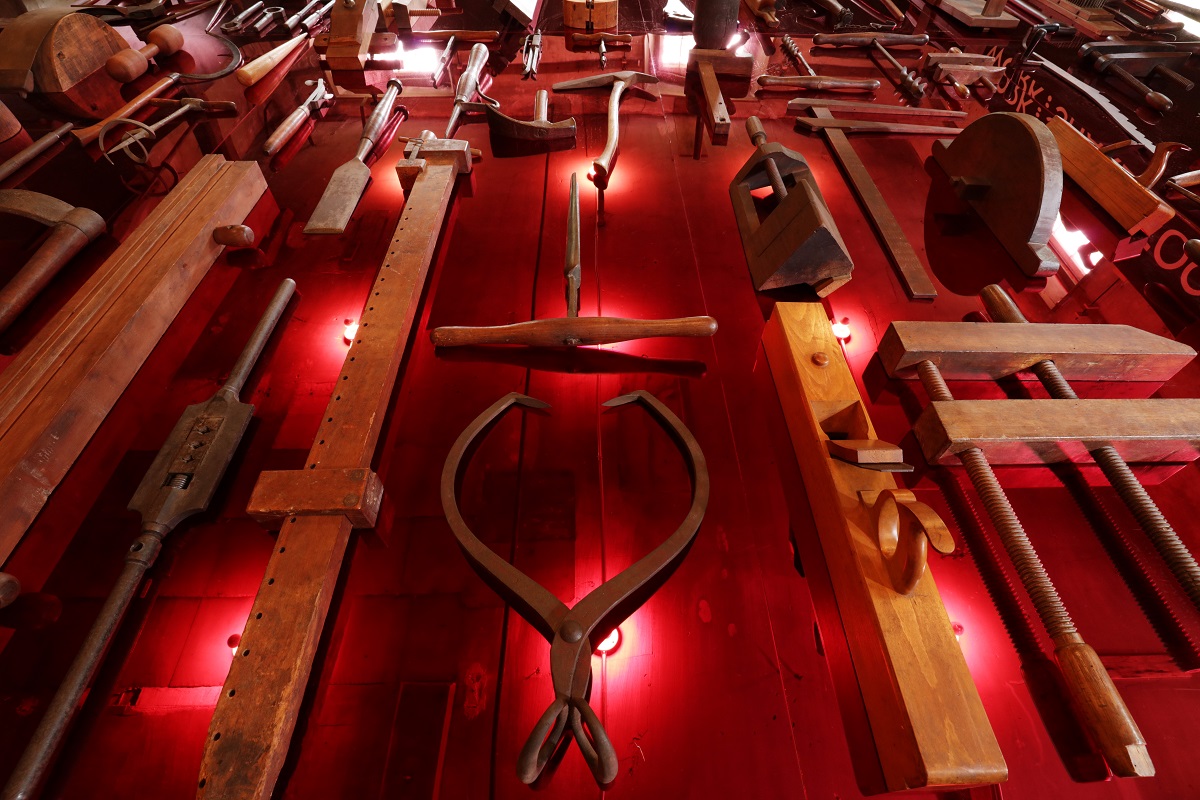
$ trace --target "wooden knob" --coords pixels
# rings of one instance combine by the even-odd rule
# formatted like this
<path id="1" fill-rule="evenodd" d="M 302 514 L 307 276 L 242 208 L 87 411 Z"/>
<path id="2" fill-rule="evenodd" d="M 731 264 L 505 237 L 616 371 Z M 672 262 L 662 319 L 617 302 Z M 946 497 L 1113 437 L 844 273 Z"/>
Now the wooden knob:
<path id="1" fill-rule="evenodd" d="M 255 244 L 255 232 L 246 225 L 238 224 L 218 227 L 213 230 L 213 241 L 223 246 L 240 248 L 251 247 Z"/>
<path id="2" fill-rule="evenodd" d="M 1195 263 L 1200 264 L 1200 239 L 1191 239 L 1185 243 L 1184 248 L 1186 255 Z"/>
<path id="3" fill-rule="evenodd" d="M 15 577 L 7 573 L 0 572 L 0 609 L 12 603 L 21 594 L 21 586 L 19 580 Z"/>
<path id="4" fill-rule="evenodd" d="M 122 50 L 109 58 L 105 64 L 108 74 L 120 83 L 129 83 L 148 71 L 149 60 L 159 55 L 170 55 L 180 51 L 184 42 L 184 37 L 178 29 L 168 23 L 155 28 L 146 37 L 147 43 L 143 48 Z"/>
<path id="5" fill-rule="evenodd" d="M 761 122 L 757 116 L 750 116 L 746 121 L 746 129 L 752 143 L 756 146 L 760 146 L 766 143 L 767 136 Z"/>

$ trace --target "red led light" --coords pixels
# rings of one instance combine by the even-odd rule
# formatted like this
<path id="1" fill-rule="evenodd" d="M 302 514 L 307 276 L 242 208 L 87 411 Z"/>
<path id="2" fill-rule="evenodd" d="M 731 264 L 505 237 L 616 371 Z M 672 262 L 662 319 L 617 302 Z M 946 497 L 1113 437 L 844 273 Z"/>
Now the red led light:
<path id="1" fill-rule="evenodd" d="M 840 322 L 835 321 L 831 322 L 832 330 L 836 338 L 841 342 L 848 342 L 851 337 L 851 330 L 848 317 L 843 317 Z"/>
<path id="2" fill-rule="evenodd" d="M 620 635 L 620 629 L 616 627 L 596 648 L 596 652 L 601 654 L 606 655 L 612 652 L 619 646 L 621 638 Z"/>
<path id="3" fill-rule="evenodd" d="M 232 655 L 236 655 L 241 639 L 241 635 L 238 633 L 234 633 L 229 636 L 226 643 L 230 647 Z"/>
<path id="4" fill-rule="evenodd" d="M 358 331 L 359 326 L 357 322 L 350 319 L 346 319 L 344 324 L 343 337 L 344 342 L 349 345 L 353 342 Z"/>

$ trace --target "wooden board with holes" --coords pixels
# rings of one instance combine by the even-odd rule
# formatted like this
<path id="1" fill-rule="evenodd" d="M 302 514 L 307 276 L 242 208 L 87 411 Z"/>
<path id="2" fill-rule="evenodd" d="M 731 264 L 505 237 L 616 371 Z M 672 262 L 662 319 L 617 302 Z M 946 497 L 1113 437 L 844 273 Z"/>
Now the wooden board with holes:
<path id="1" fill-rule="evenodd" d="M 1175 216 L 1175 210 L 1150 190 L 1140 185 L 1133 176 L 1107 155 L 1101 152 L 1096 145 L 1062 118 L 1057 116 L 1047 124 L 1058 145 L 1064 172 L 1094 200 L 1099 204 L 1130 234 L 1152 235 Z"/>
<path id="2" fill-rule="evenodd" d="M 894 590 L 876 538 L 873 514 L 860 503 L 859 492 L 880 492 L 897 488 L 893 475 L 856 466 L 828 455 L 826 442 L 832 439 L 878 441 L 858 388 L 821 304 L 777 303 L 763 334 L 763 341 L 821 541 L 881 764 L 890 792 L 926 786 L 960 786 L 1005 781 L 1008 771 L 932 576 L 926 571 L 911 595 L 903 596 Z"/>
<path id="3" fill-rule="evenodd" d="M 261 519 L 294 510 L 295 516 L 286 517 L 242 635 L 239 653 L 232 663 L 210 725 L 198 782 L 198 798 L 269 798 L 282 769 L 354 521 L 373 521 L 381 496 L 374 496 L 374 508 L 364 510 L 364 494 L 379 484 L 371 470 L 372 459 L 406 348 L 458 174 L 470 171 L 470 155 L 466 141 L 437 141 L 423 146 L 419 157 L 424 161 L 407 198 L 389 250 L 370 292 L 354 339 L 303 469 L 269 473 L 255 486 L 248 513 Z M 352 485 L 353 502 L 335 497 L 324 507 L 314 507 L 310 471 L 336 476 L 341 486 Z M 401 161 L 398 169 L 418 169 L 416 160 Z"/>
<path id="4" fill-rule="evenodd" d="M 916 365 L 925 360 L 933 361 L 947 380 L 995 380 L 1029 369 L 1041 360 L 1052 359 L 1067 380 L 1167 382 L 1197 356 L 1190 346 L 1129 326 L 1104 324 L 1012 324 L 912 321 L 892 322 L 879 343 L 879 359 L 889 376 L 916 379 Z"/>
<path id="5" fill-rule="evenodd" d="M 267 188 L 260 170 L 253 162 L 226 162 L 222 156 L 205 156 L 163 202 L 110 257 L 72 299 L 0 375 L 0 493 L 6 500 L 0 508 L 0 564 L 6 559 L 223 248 L 211 240 L 214 227 L 243 220 Z"/>
<path id="6" fill-rule="evenodd" d="M 1086 463 L 1092 461 L 1085 445 L 1111 444 L 1129 463 L 1188 463 L 1200 457 L 1200 399 L 1064 399 L 963 400 L 933 402 L 923 411 L 913 429 L 929 463 L 955 464 L 958 452 L 973 447 L 980 447 L 993 465 L 1038 465 L 1068 461 Z"/>

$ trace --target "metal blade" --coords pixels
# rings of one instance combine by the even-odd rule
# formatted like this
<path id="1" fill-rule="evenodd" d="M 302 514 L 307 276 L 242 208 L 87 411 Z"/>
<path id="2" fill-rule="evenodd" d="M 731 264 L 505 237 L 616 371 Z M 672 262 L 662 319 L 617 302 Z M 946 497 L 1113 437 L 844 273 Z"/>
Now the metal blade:
<path id="1" fill-rule="evenodd" d="M 370 178 L 371 170 L 364 163 L 356 159 L 352 159 L 337 169 L 332 176 L 318 204 L 304 229 L 304 233 L 313 234 L 340 234 L 344 232 Z"/>
<path id="2" fill-rule="evenodd" d="M 1155 146 L 1117 107 L 1101 93 L 1060 67 L 1044 59 L 1029 60 L 1030 65 L 1045 67 L 1050 72 L 1066 81 L 1088 97 L 1105 110 L 1124 132 L 1128 134 L 1134 141 L 1153 152 Z"/>

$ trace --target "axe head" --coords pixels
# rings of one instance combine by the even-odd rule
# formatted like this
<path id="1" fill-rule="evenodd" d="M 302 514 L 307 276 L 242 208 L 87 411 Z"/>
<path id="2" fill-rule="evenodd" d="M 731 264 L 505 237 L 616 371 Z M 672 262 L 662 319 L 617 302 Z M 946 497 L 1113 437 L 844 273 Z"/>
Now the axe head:
<path id="1" fill-rule="evenodd" d="M 561 82 L 553 85 L 554 91 L 568 91 L 609 86 L 622 82 L 627 87 L 634 84 L 652 84 L 660 81 L 656 76 L 634 71 L 621 71 Z"/>

